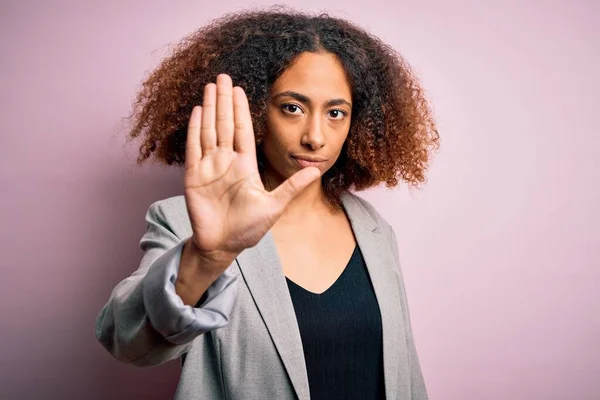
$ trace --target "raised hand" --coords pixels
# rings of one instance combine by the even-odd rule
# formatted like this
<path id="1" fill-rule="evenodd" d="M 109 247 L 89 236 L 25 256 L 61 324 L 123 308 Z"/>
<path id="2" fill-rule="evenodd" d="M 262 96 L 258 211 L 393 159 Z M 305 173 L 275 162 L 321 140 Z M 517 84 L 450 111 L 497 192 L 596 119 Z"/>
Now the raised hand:
<path id="1" fill-rule="evenodd" d="M 320 176 L 319 168 L 312 167 L 301 169 L 270 193 L 265 189 L 259 175 L 256 157 L 254 132 L 247 97 L 241 87 L 233 87 L 230 76 L 218 75 L 216 86 L 213 82 L 205 87 L 203 105 L 194 107 L 189 122 L 185 158 L 184 191 L 187 208 L 193 231 L 191 239 L 193 246 L 205 256 L 227 254 L 233 257 L 246 248 L 256 245 L 274 224 L 292 199 Z"/>

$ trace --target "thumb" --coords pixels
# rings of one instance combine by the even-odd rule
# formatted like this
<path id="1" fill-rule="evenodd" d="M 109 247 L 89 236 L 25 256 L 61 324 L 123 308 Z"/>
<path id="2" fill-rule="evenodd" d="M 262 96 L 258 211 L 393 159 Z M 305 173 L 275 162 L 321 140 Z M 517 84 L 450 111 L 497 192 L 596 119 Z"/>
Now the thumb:
<path id="1" fill-rule="evenodd" d="M 282 210 L 290 203 L 293 198 L 301 192 L 309 185 L 318 179 L 321 175 L 320 170 L 315 167 L 308 167 L 300 170 L 293 175 L 271 192 L 272 197 L 275 199 L 278 208 Z"/>

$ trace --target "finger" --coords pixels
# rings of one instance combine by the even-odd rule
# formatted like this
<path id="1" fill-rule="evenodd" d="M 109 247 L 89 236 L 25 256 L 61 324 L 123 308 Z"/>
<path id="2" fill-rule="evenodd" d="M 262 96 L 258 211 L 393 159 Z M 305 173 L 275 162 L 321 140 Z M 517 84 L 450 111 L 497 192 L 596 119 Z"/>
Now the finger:
<path id="1" fill-rule="evenodd" d="M 281 212 L 285 209 L 292 199 L 304 190 L 309 185 L 317 179 L 320 178 L 320 170 L 315 167 L 307 167 L 297 172 L 281 184 L 274 190 L 270 193 L 276 201 L 274 207 Z"/>
<path id="2" fill-rule="evenodd" d="M 234 144 L 236 152 L 244 153 L 255 156 L 256 151 L 255 136 L 254 136 L 252 120 L 247 97 L 244 91 L 241 87 L 233 87 L 233 94 L 234 122 L 235 123 L 234 138 Z"/>
<path id="3" fill-rule="evenodd" d="M 201 126 L 200 141 L 203 154 L 204 155 L 216 148 L 216 128 L 215 124 L 216 112 L 216 86 L 214 83 L 210 83 L 205 86 L 202 109 Z"/>
<path id="4" fill-rule="evenodd" d="M 186 169 L 194 167 L 202 159 L 202 151 L 200 141 L 200 130 L 202 115 L 202 106 L 195 106 L 192 111 L 188 124 L 185 155 L 185 167 Z"/>
<path id="5" fill-rule="evenodd" d="M 220 74 L 217 78 L 217 98 L 216 121 L 217 146 L 222 147 L 233 147 L 234 124 L 232 90 L 232 80 L 227 74 Z"/>

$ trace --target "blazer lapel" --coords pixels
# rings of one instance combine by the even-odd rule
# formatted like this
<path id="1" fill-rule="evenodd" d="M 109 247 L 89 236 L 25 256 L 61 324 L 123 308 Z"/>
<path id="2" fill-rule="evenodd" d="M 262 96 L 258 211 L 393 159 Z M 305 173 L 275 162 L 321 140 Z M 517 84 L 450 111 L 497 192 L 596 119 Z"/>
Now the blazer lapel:
<path id="1" fill-rule="evenodd" d="M 272 235 L 270 230 L 255 247 L 244 250 L 237 258 L 239 268 L 263 319 L 284 365 L 299 400 L 308 400 L 310 396 L 308 380 L 300 334 L 295 313 L 285 277 L 283 273 Z"/>
<path id="2" fill-rule="evenodd" d="M 360 202 L 351 194 L 345 194 L 342 199 L 357 241 L 362 252 L 378 303 L 381 315 L 383 336 L 383 358 L 386 399 L 410 399 L 410 381 L 408 367 L 408 355 L 406 341 L 405 329 L 403 325 L 400 304 L 400 296 L 394 268 L 398 268 L 395 262 L 389 240 L 381 229 L 379 225 Z"/>

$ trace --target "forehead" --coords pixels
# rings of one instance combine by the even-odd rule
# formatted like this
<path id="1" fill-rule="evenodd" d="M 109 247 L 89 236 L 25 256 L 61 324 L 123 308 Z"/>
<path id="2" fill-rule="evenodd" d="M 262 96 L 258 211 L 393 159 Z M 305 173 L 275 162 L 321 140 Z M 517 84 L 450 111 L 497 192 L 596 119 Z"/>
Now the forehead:
<path id="1" fill-rule="evenodd" d="M 342 98 L 351 102 L 351 89 L 344 68 L 335 55 L 328 53 L 315 53 L 305 52 L 298 56 L 291 66 L 287 68 L 275 82 L 272 88 L 273 95 L 283 91 L 294 91 L 302 94 L 317 102 L 321 100 L 325 101 L 335 98 Z"/>

